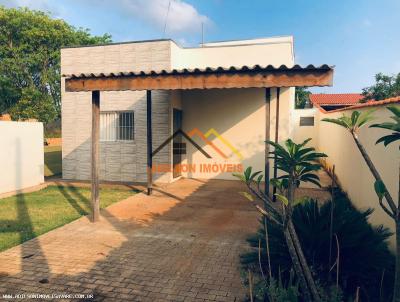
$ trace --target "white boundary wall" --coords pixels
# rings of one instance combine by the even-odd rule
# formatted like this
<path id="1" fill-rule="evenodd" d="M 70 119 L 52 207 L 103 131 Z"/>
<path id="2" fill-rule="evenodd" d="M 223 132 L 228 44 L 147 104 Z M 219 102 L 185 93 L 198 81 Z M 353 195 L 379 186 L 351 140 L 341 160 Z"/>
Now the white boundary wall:
<path id="1" fill-rule="evenodd" d="M 44 158 L 43 135 L 43 124 L 35 122 L 20 122 L 0 121 L 0 164 L 1 168 L 0 173 L 0 193 L 16 191 L 38 185 L 44 182 Z"/>
<path id="2" fill-rule="evenodd" d="M 293 137 L 296 142 L 303 140 L 308 137 L 313 138 L 312 142 L 314 147 L 328 155 L 327 162 L 329 166 L 335 165 L 335 171 L 339 181 L 343 189 L 349 196 L 355 206 L 361 209 L 372 208 L 376 209 L 371 216 L 370 222 L 376 225 L 382 224 L 394 230 L 394 224 L 391 218 L 388 217 L 380 207 L 378 201 L 374 188 L 374 179 L 362 157 L 351 136 L 345 129 L 337 125 L 320 121 L 324 118 L 337 118 L 343 115 L 351 115 L 354 110 L 347 110 L 339 112 L 329 113 L 322 113 L 317 109 L 309 110 L 296 110 L 296 116 L 315 116 L 315 123 L 314 127 L 299 127 L 298 122 L 296 125 L 298 127 Z M 398 197 L 398 178 L 400 158 L 399 143 L 393 143 L 385 148 L 383 144 L 375 145 L 376 140 L 384 135 L 390 134 L 390 131 L 364 126 L 360 131 L 359 137 L 365 148 L 382 177 L 388 189 L 396 201 Z M 375 118 L 374 123 L 378 123 L 388 121 L 393 114 L 384 106 L 376 107 L 357 108 L 358 112 L 373 109 L 375 110 L 373 114 Z"/>

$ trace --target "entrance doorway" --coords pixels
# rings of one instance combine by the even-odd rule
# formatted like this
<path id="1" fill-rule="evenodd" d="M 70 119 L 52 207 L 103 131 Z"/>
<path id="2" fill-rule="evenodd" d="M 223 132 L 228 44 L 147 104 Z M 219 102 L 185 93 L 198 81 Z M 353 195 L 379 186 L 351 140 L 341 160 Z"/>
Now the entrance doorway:
<path id="1" fill-rule="evenodd" d="M 182 143 L 182 137 L 181 135 L 177 135 L 173 140 L 173 178 L 175 178 L 181 176 L 181 172 L 180 165 L 182 161 L 182 154 L 186 154 L 186 143 Z M 175 131 L 182 130 L 182 110 L 174 108 L 173 109 L 173 133 L 177 133 Z"/>

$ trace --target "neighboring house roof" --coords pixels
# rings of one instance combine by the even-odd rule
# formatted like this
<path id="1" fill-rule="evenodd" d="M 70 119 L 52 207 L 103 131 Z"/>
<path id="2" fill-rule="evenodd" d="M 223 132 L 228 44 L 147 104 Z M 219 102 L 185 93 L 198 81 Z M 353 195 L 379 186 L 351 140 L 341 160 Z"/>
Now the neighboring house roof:
<path id="1" fill-rule="evenodd" d="M 359 103 L 364 97 L 363 95 L 356 93 L 342 93 L 340 94 L 311 94 L 310 96 L 310 100 L 313 105 L 318 107 L 321 106 L 340 106 L 353 105 Z"/>
<path id="2" fill-rule="evenodd" d="M 10 121 L 12 120 L 10 114 L 0 114 L 0 121 Z"/>
<path id="3" fill-rule="evenodd" d="M 396 97 L 390 98 L 378 101 L 370 101 L 363 103 L 356 104 L 351 106 L 330 111 L 320 110 L 326 113 L 338 112 L 342 111 L 351 110 L 369 107 L 384 106 L 384 105 L 395 104 L 399 103 L 400 105 L 400 96 L 398 96 Z"/>

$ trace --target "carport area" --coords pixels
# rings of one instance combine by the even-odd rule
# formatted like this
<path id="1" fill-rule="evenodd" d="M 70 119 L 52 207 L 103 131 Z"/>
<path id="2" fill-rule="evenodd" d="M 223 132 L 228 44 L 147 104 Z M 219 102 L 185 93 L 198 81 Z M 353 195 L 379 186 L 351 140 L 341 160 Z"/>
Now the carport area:
<path id="1" fill-rule="evenodd" d="M 289 67 L 282 65 L 278 67 L 271 65 L 265 66 L 255 65 L 251 67 L 247 66 L 226 68 L 222 67 L 215 68 L 209 67 L 204 68 L 163 70 L 99 73 L 63 74 L 66 92 L 91 92 L 92 98 L 91 157 L 91 221 L 96 222 L 100 219 L 99 208 L 99 167 L 100 115 L 101 92 L 110 91 L 130 91 L 146 90 L 146 135 L 147 163 L 146 167 L 147 177 L 147 193 L 151 196 L 153 189 L 153 158 L 161 148 L 182 132 L 182 125 L 177 126 L 176 131 L 159 147 L 155 150 L 153 144 L 152 91 L 163 90 L 172 91 L 220 89 L 248 88 L 265 88 L 265 96 L 264 125 L 259 126 L 265 129 L 263 141 L 270 141 L 270 124 L 271 120 L 270 115 L 271 89 L 276 88 L 275 142 L 279 142 L 279 97 L 281 88 L 293 87 L 332 86 L 333 74 L 333 68 L 325 64 L 318 67 L 311 65 L 304 67 L 297 65 Z M 270 171 L 269 144 L 264 144 L 264 177 L 265 181 L 264 192 L 269 195 Z M 273 177 L 277 178 L 277 168 L 276 165 L 273 169 Z M 206 157 L 211 158 L 203 149 L 202 152 Z M 242 105 L 246 106 L 246 99 L 242 99 Z M 240 132 L 246 132 L 245 127 L 241 127 Z M 200 151 L 201 147 L 192 142 Z M 186 133 L 186 139 L 191 140 Z"/>
<path id="2" fill-rule="evenodd" d="M 153 195 L 138 194 L 115 204 L 102 211 L 100 221 L 94 225 L 85 217 L 4 252 L 0 253 L 0 296 L 7 293 L 30 294 L 94 294 L 94 301 L 209 301 L 240 301 L 244 294 L 239 271 L 239 254 L 247 248 L 245 238 L 256 230 L 258 223 L 258 213 L 253 207 L 239 192 L 245 190 L 244 185 L 237 181 L 214 180 L 182 179 L 173 183 L 160 187 L 153 187 Z M 73 296 L 68 296 L 65 300 L 71 300 Z"/>

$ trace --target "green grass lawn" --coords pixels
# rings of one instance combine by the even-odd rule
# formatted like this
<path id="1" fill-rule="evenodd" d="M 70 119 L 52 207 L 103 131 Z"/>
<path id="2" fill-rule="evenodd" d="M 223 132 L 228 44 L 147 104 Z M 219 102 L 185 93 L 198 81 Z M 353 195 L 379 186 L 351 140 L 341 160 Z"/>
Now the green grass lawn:
<path id="1" fill-rule="evenodd" d="M 62 170 L 62 157 L 61 146 L 45 146 L 44 149 L 44 157 L 45 167 L 44 174 L 46 177 L 53 176 L 57 176 L 57 175 L 61 176 Z"/>
<path id="2" fill-rule="evenodd" d="M 46 188 L 36 192 L 21 194 L 11 197 L 0 199 L 0 251 L 4 250 L 45 233 L 51 230 L 66 224 L 84 215 L 88 214 L 89 208 L 90 192 L 90 188 L 84 188 L 57 186 L 50 186 Z M 124 199 L 136 193 L 135 191 L 123 190 L 105 188 L 100 190 L 100 207 L 104 208 L 111 204 Z"/>

